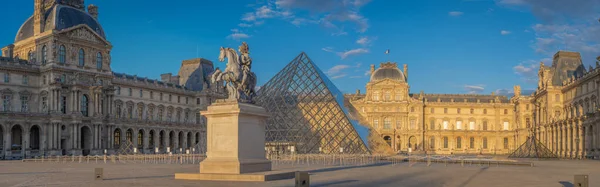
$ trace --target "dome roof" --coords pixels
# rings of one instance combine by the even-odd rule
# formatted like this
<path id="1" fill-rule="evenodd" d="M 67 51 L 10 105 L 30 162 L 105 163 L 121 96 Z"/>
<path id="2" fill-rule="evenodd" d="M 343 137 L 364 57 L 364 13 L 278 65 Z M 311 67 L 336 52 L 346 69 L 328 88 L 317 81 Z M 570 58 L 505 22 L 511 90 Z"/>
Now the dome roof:
<path id="1" fill-rule="evenodd" d="M 397 67 L 396 63 L 382 63 L 379 69 L 376 70 L 372 73 L 371 77 L 371 81 L 376 81 L 385 79 L 389 79 L 397 81 L 405 82 L 405 77 L 403 72 Z"/>
<path id="2" fill-rule="evenodd" d="M 106 39 L 106 37 L 103 29 L 97 20 L 90 15 L 88 13 L 76 8 L 59 4 L 56 4 L 47 10 L 42 21 L 42 27 L 43 31 L 55 30 L 59 31 L 73 27 L 82 24 L 84 24 L 88 26 L 104 39 Z M 33 17 L 28 18 L 25 22 L 20 28 L 15 38 L 15 43 L 19 41 L 24 40 L 33 36 L 34 34 L 34 22 Z"/>

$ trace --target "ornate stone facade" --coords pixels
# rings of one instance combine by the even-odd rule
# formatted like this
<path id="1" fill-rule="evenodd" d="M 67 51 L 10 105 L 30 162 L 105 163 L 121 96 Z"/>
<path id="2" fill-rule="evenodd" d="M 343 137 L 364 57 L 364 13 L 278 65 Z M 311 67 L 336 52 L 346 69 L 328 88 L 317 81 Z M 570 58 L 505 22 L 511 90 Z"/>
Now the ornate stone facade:
<path id="1" fill-rule="evenodd" d="M 596 62 L 596 67 L 585 68 L 582 62 L 580 54 L 576 52 L 559 51 L 554 55 L 552 65 L 548 67 L 541 63 L 538 75 L 539 78 L 538 89 L 531 97 L 533 120 L 536 122 L 531 131 L 536 133 L 537 138 L 556 154 L 560 157 L 565 158 L 596 158 L 600 157 L 600 113 L 598 109 L 598 97 L 600 90 L 600 77 L 598 67 L 600 62 Z"/>
<path id="2" fill-rule="evenodd" d="M 514 108 L 507 97 L 494 95 L 448 94 L 410 94 L 407 75 L 408 67 L 404 64 L 404 71 L 399 70 L 396 63 L 382 63 L 377 70 L 372 64 L 371 71 L 371 80 L 366 86 L 367 94 L 346 95 L 354 109 L 358 111 L 360 120 L 375 129 L 394 151 L 414 151 L 438 154 L 508 154 L 514 150 L 517 141 L 516 130 L 519 126 L 515 123 Z"/>
<path id="3" fill-rule="evenodd" d="M 49 1 L 35 0 L 34 13 L 20 28 L 14 43 L 1 49 L 4 57 L 0 57 L 0 93 L 2 100 L 0 115 L 0 159 L 14 159 L 45 155 L 74 155 L 103 154 L 105 149 L 109 153 L 116 153 L 120 150 L 137 148 L 139 153 L 167 152 L 167 148 L 176 153 L 189 149 L 198 151 L 205 136 L 205 120 L 199 115 L 199 111 L 205 109 L 219 94 L 202 84 L 207 80 L 198 79 L 184 86 L 135 76 L 112 72 L 110 54 L 112 46 L 107 40 L 102 29 L 97 20 L 97 7 L 93 6 L 92 12 L 85 12 L 83 1 Z M 212 62 L 203 62 L 210 65 L 195 66 L 198 70 L 185 69 L 187 74 L 200 73 L 202 78 L 212 71 Z M 52 20 L 69 20 L 54 24 Z M 187 87 L 194 86 L 193 90 Z"/>

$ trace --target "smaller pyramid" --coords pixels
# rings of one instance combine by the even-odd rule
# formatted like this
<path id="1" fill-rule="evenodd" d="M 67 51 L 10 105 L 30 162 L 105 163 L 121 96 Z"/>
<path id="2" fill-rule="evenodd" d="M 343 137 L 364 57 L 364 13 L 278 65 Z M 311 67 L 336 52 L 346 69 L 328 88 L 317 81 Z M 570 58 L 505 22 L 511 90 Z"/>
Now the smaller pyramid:
<path id="1" fill-rule="evenodd" d="M 508 158 L 525 158 L 546 159 L 554 159 L 559 157 L 550 150 L 542 143 L 534 137 L 528 137 L 525 143 L 524 143 L 517 149 L 511 154 L 510 154 Z"/>

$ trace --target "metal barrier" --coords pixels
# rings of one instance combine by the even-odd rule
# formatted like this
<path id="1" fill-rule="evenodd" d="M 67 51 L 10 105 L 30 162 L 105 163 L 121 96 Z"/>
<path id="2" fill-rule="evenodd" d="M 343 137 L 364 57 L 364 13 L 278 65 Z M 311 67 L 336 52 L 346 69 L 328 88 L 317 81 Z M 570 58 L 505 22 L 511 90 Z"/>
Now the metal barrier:
<path id="1" fill-rule="evenodd" d="M 203 154 L 155 154 L 151 155 L 149 154 L 147 155 L 114 155 L 92 156 L 48 156 L 36 157 L 32 159 L 23 159 L 22 162 L 38 162 L 42 163 L 46 162 L 63 163 L 105 163 L 103 164 L 112 163 L 133 163 L 156 164 L 198 164 L 207 157 Z"/>

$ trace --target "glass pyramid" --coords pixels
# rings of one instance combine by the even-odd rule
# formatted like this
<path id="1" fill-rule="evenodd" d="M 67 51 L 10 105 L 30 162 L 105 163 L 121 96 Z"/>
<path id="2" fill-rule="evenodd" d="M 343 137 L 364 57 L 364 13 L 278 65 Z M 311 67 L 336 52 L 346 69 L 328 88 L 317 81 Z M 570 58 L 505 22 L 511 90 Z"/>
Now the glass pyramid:
<path id="1" fill-rule="evenodd" d="M 267 119 L 266 136 L 267 147 L 270 151 L 283 152 L 294 152 L 302 154 L 313 154 L 317 153 L 330 154 L 360 154 L 369 153 L 367 142 L 369 131 L 367 127 L 359 125 L 357 121 L 350 119 L 347 109 L 343 107 L 344 101 L 343 95 L 307 55 L 303 52 L 292 61 L 258 90 L 256 102 L 267 110 L 271 116 Z"/>

